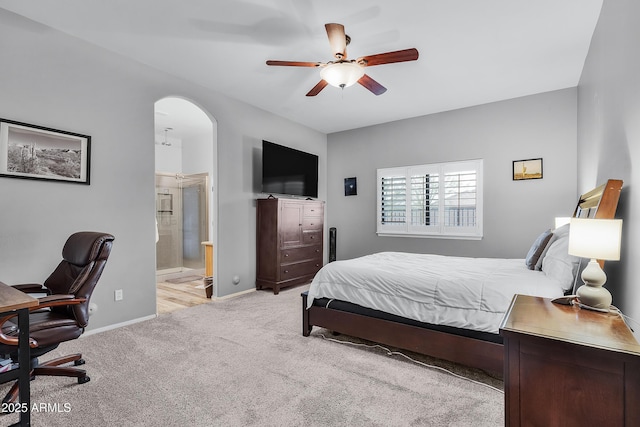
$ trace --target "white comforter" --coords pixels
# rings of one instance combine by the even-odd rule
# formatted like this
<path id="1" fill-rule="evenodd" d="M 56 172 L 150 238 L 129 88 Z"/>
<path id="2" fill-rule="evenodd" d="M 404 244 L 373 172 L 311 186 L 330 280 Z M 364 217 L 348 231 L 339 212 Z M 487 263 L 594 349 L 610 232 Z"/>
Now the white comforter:
<path id="1" fill-rule="evenodd" d="M 554 298 L 563 295 L 562 285 L 540 271 L 528 270 L 523 259 L 468 258 L 434 255 L 391 252 L 383 252 L 354 259 L 329 263 L 320 270 L 312 281 L 309 291 L 308 306 L 312 304 L 314 299 L 324 297 L 346 301 L 423 322 L 493 333 L 498 333 L 498 327 L 515 293 Z"/>

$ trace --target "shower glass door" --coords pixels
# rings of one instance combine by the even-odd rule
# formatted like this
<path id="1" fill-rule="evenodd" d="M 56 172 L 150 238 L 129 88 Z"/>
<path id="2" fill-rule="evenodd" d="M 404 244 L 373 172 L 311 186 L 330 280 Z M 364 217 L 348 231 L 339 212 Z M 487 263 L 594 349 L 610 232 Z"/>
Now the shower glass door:
<path id="1" fill-rule="evenodd" d="M 201 243 L 208 240 L 208 201 L 207 197 L 208 177 L 207 173 L 187 175 L 179 174 L 156 173 L 156 215 L 159 239 L 156 246 L 157 272 L 163 274 L 187 272 L 204 269 L 204 248 Z"/>

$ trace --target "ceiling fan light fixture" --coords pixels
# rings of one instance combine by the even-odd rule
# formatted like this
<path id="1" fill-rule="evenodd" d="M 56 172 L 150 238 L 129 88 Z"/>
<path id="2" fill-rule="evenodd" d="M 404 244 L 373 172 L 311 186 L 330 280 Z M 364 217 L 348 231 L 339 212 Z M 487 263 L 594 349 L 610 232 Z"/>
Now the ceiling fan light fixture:
<path id="1" fill-rule="evenodd" d="M 419 55 L 417 49 L 413 48 L 376 54 L 360 57 L 355 60 L 347 60 L 346 46 L 350 43 L 350 37 L 344 33 L 344 25 L 336 23 L 326 23 L 325 27 L 332 53 L 337 60 L 325 63 L 317 62 L 266 60 L 266 64 L 270 66 L 313 67 L 319 67 L 321 79 L 305 96 L 312 97 L 316 96 L 328 85 L 340 88 L 348 87 L 358 83 L 377 96 L 386 92 L 386 88 L 365 73 L 365 69 L 372 66 L 417 60 Z"/>
<path id="2" fill-rule="evenodd" d="M 320 74 L 321 78 L 334 87 L 342 88 L 351 86 L 357 82 L 365 73 L 364 68 L 356 63 L 354 62 L 338 62 L 334 63 L 330 63 L 321 69 Z"/>

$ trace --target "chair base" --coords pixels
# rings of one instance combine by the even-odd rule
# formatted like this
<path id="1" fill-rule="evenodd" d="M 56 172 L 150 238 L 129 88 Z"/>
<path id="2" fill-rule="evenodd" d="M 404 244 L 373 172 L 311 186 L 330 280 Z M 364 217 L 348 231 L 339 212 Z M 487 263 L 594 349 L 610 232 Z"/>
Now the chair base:
<path id="1" fill-rule="evenodd" d="M 86 375 L 86 370 L 68 366 L 59 366 L 73 362 L 75 366 L 83 365 L 85 362 L 80 353 L 74 354 L 58 358 L 39 364 L 31 369 L 30 375 L 32 380 L 39 376 L 58 376 L 73 377 L 77 378 L 78 384 L 82 384 L 90 381 L 90 377 Z M 11 388 L 2 401 L 2 403 L 11 403 L 17 400 L 19 393 L 19 383 L 16 381 Z"/>

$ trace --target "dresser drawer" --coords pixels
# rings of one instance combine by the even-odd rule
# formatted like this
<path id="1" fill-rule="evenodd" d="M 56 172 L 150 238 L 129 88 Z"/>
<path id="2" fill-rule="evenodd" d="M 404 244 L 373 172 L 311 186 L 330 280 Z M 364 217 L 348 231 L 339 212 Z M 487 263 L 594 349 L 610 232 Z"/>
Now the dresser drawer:
<path id="1" fill-rule="evenodd" d="M 309 246 L 291 249 L 282 250 L 280 260 L 281 264 L 298 262 L 299 261 L 314 259 L 322 257 L 322 245 L 316 245 L 314 246 Z"/>
<path id="2" fill-rule="evenodd" d="M 303 210 L 303 215 L 305 218 L 310 217 L 324 217 L 323 206 L 321 203 L 308 203 L 304 205 Z"/>
<path id="3" fill-rule="evenodd" d="M 293 279 L 298 278 L 302 276 L 313 275 L 322 267 L 322 258 L 317 258 L 317 259 L 291 264 L 281 265 L 280 270 L 280 280 L 285 281 L 289 279 Z"/>
<path id="4" fill-rule="evenodd" d="M 302 240 L 303 244 L 320 244 L 322 241 L 322 230 L 320 229 L 318 230 L 303 230 L 302 235 Z"/>
<path id="5" fill-rule="evenodd" d="M 302 227 L 303 231 L 310 230 L 318 230 L 322 229 L 323 225 L 322 217 L 305 217 L 302 222 Z"/>

